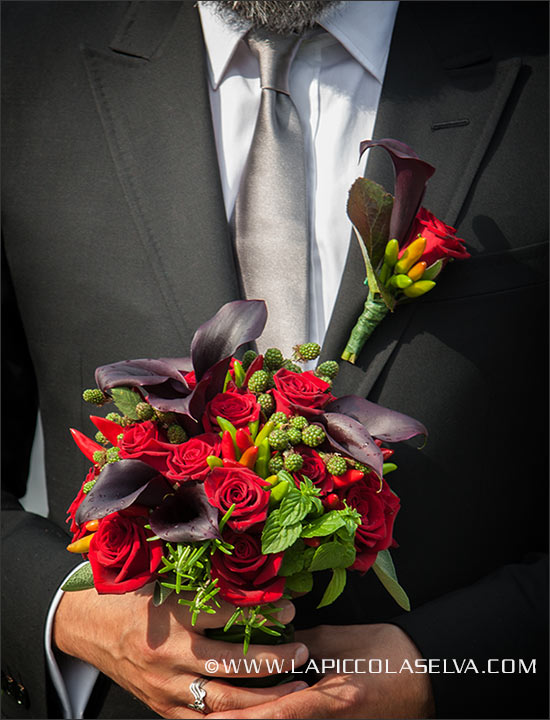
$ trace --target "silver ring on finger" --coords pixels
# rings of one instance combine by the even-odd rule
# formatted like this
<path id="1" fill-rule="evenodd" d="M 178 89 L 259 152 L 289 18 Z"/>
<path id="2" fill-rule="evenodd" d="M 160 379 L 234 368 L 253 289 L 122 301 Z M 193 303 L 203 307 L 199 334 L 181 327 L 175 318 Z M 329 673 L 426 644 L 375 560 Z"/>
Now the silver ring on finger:
<path id="1" fill-rule="evenodd" d="M 210 678 L 203 677 L 199 677 L 192 682 L 189 688 L 194 698 L 194 702 L 187 705 L 187 707 L 195 711 L 205 714 L 207 713 L 207 707 L 205 702 L 206 696 L 206 692 L 203 688 L 206 683 L 209 682 Z"/>

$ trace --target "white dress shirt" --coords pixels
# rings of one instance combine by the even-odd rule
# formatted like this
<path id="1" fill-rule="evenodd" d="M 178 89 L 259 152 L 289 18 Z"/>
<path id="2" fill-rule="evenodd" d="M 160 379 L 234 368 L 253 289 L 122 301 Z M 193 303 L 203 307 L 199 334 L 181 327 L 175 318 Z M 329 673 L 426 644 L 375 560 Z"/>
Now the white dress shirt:
<path id="1" fill-rule="evenodd" d="M 346 211 L 348 191 L 355 179 L 363 174 L 366 157 L 358 164 L 360 142 L 372 136 L 387 61 L 398 1 L 345 1 L 334 8 L 320 23 L 325 32 L 315 34 L 301 44 L 290 72 L 290 91 L 302 124 L 306 154 L 306 174 L 311 233 L 310 304 L 311 341 L 322 343 L 337 295 L 349 244 L 351 227 Z M 260 103 L 259 65 L 243 39 L 248 29 L 247 23 L 227 25 L 209 3 L 199 2 L 199 11 L 207 50 L 210 100 L 223 194 L 228 220 L 232 214 Z M 55 611 L 62 595 L 61 589 L 52 602 L 46 628 L 46 653 L 52 679 L 61 699 L 65 718 L 81 718 L 98 673 L 96 669 L 80 661 L 64 656 L 60 668 L 52 651 L 51 633 Z"/>

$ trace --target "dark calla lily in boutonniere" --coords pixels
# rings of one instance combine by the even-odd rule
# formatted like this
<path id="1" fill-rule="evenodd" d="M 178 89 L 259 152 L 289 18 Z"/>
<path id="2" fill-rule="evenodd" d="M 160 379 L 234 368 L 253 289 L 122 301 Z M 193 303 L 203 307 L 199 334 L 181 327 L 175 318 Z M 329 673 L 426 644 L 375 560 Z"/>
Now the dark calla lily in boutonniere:
<path id="1" fill-rule="evenodd" d="M 393 312 L 398 304 L 421 296 L 433 289 L 437 277 L 447 262 L 455 258 L 462 259 L 470 257 L 461 239 L 456 237 L 456 230 L 439 220 L 428 210 L 421 205 L 427 182 L 435 171 L 434 167 L 419 158 L 409 146 L 392 139 L 363 141 L 360 146 L 360 156 L 369 148 L 377 146 L 384 148 L 391 156 L 395 173 L 395 197 L 376 183 L 365 178 L 358 178 L 350 189 L 347 210 L 362 251 L 366 269 L 365 283 L 369 288 L 363 311 L 352 331 L 341 358 L 354 364 L 368 338 L 389 311 Z"/>

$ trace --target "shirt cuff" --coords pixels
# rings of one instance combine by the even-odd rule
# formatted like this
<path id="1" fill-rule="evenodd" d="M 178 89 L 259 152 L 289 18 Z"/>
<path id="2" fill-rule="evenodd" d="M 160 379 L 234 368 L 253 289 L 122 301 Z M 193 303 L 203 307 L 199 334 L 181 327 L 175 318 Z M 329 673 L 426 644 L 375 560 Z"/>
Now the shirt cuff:
<path id="1" fill-rule="evenodd" d="M 67 719 L 75 718 L 81 719 L 99 674 L 99 670 L 86 662 L 60 652 L 54 654 L 52 643 L 52 635 L 55 612 L 64 593 L 61 587 L 75 572 L 85 565 L 86 561 L 76 567 L 66 576 L 52 601 L 46 621 L 44 642 L 48 668 L 54 686 L 58 694 L 63 710 L 63 717 Z"/>

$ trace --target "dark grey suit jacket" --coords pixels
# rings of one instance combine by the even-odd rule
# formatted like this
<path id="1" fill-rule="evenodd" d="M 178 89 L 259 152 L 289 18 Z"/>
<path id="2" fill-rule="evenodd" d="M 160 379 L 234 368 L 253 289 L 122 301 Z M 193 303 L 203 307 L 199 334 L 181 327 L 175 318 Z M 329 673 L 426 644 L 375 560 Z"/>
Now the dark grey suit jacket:
<path id="1" fill-rule="evenodd" d="M 403 505 L 394 531 L 401 547 L 393 553 L 400 578 L 410 595 L 414 611 L 404 617 L 370 574 L 353 579 L 344 597 L 331 608 L 312 613 L 314 597 L 298 602 L 302 624 L 394 621 L 408 631 L 426 658 L 474 658 L 482 670 L 488 658 L 538 659 L 537 674 L 432 675 L 439 717 L 544 717 L 548 711 L 545 685 L 547 580 L 537 554 L 546 550 L 547 473 L 546 469 L 547 3 L 404 3 L 399 9 L 374 137 L 400 138 L 438 168 L 423 203 L 465 237 L 473 259 L 446 267 L 436 291 L 392 315 L 376 332 L 356 364 L 342 369 L 335 391 L 357 393 L 421 419 L 431 431 L 428 445 L 420 452 L 409 446 L 398 449 L 399 472 L 391 479 Z M 45 717 L 50 699 L 42 649 L 43 623 L 52 594 L 75 560 L 66 551 L 65 512 L 88 467 L 67 434 L 69 425 L 92 432 L 80 391 L 92 384 L 94 367 L 123 358 L 185 355 L 195 328 L 239 293 L 230 238 L 224 212 L 207 96 L 204 47 L 196 9 L 191 2 L 4 2 L 3 122 L 4 358 L 3 654 L 4 714 L 9 717 Z M 323 354 L 337 359 L 364 299 L 363 263 L 353 241 Z M 37 400 L 44 422 L 50 513 L 48 520 L 23 512 L 17 500 L 23 495 Z M 97 696 L 104 717 L 149 717 L 148 711 L 116 687 L 106 687 L 107 699 Z M 367 175 L 392 188 L 391 167 L 381 151 L 373 151 Z"/>

